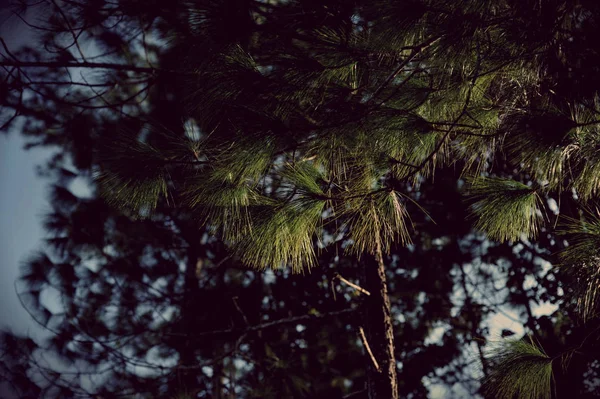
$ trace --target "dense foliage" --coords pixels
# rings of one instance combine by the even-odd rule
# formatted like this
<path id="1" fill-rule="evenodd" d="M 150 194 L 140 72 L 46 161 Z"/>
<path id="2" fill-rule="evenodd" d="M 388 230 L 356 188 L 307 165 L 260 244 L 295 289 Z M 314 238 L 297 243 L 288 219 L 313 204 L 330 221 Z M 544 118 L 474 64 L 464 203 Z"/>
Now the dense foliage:
<path id="1" fill-rule="evenodd" d="M 23 268 L 22 297 L 38 321 L 53 333 L 49 347 L 36 349 L 32 342 L 5 335 L 13 353 L 1 360 L 13 370 L 14 390 L 30 389 L 32 373 L 45 378 L 35 396 L 99 395 L 292 398 L 301 397 L 397 397 L 424 397 L 440 383 L 459 397 L 478 393 L 489 398 L 590 396 L 599 394 L 598 331 L 598 243 L 600 220 L 594 204 L 600 187 L 598 76 L 599 55 L 595 44 L 600 8 L 594 1 L 255 1 L 245 0 L 146 2 L 68 1 L 19 6 L 13 11 L 38 33 L 42 46 L 11 51 L 3 40 L 3 130 L 17 126 L 33 145 L 58 146 L 61 150 L 44 171 L 52 181 L 53 212 L 44 221 L 50 236 L 46 250 L 32 257 Z M 516 309 L 528 335 L 515 341 L 489 335 L 489 316 Z M 73 363 L 63 369 L 39 361 L 44 350 Z M 52 314 L 41 293 L 53 291 L 62 311 Z M 534 314 L 532 304 L 561 305 L 549 315 Z M 92 189 L 89 195 L 73 194 L 84 179 Z M 41 8 L 41 21 L 27 22 Z M 516 334 L 505 328 L 502 337 Z"/>

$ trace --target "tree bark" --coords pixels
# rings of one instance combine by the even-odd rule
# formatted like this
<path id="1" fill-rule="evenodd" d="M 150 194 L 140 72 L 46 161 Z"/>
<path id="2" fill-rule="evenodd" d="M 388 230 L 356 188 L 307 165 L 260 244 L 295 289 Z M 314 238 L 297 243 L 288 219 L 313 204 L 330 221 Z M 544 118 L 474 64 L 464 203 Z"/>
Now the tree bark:
<path id="1" fill-rule="evenodd" d="M 371 360 L 367 375 L 367 389 L 369 399 L 398 399 L 398 386 L 394 342 L 393 324 L 382 250 L 379 241 L 374 255 L 368 255 L 364 266 L 365 272 L 365 287 L 371 294 L 365 297 L 364 307 L 365 323 L 368 343 L 379 366 L 378 371 Z"/>

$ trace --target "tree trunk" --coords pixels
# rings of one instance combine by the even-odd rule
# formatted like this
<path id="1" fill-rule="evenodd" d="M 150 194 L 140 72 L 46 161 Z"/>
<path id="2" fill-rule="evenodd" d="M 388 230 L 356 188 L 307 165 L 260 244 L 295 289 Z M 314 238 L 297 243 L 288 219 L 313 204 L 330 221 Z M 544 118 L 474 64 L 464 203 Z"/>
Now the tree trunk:
<path id="1" fill-rule="evenodd" d="M 195 327 L 196 302 L 199 289 L 198 278 L 196 274 L 196 266 L 198 258 L 198 254 L 195 248 L 197 244 L 193 240 L 189 240 L 190 249 L 188 249 L 186 267 L 184 274 L 184 286 L 183 299 L 181 305 L 181 332 L 185 334 L 193 334 Z M 198 388 L 198 371 L 194 368 L 197 364 L 196 352 L 192 340 L 190 336 L 186 336 L 180 343 L 178 349 L 180 357 L 180 364 L 184 368 L 179 370 L 179 382 L 184 392 L 191 394 L 195 393 Z"/>
<path id="2" fill-rule="evenodd" d="M 398 386 L 395 355 L 394 350 L 394 339 L 390 300 L 389 301 L 384 261 L 381 247 L 378 243 L 376 252 L 374 256 L 368 255 L 365 264 L 365 287 L 371 294 L 365 297 L 364 307 L 365 321 L 365 328 L 367 332 L 367 342 L 371 349 L 379 368 L 378 371 L 371 360 L 367 376 L 367 389 L 369 399 L 398 399 Z"/>
<path id="3" fill-rule="evenodd" d="M 458 263 L 461 271 L 461 284 L 465 296 L 464 305 L 468 313 L 468 327 L 470 328 L 471 338 L 476 343 L 484 377 L 488 376 L 488 371 L 487 362 L 484 353 L 483 347 L 484 345 L 481 339 L 479 339 L 480 335 L 478 329 L 480 322 L 473 309 L 473 303 L 470 295 L 468 291 L 467 280 L 467 275 L 462 263 Z"/>
<path id="4" fill-rule="evenodd" d="M 223 359 L 216 361 L 213 366 L 212 387 L 212 399 L 223 399 L 223 386 L 222 382 L 223 364 Z M 220 351 L 216 352 L 220 354 Z"/>

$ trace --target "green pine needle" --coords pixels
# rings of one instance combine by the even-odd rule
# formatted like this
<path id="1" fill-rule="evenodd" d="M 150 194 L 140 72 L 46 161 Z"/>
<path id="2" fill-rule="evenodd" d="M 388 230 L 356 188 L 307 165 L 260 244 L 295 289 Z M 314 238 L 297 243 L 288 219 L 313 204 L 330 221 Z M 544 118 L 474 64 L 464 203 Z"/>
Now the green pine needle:
<path id="1" fill-rule="evenodd" d="M 317 200 L 299 197 L 288 203 L 277 208 L 263 209 L 262 214 L 255 219 L 262 219 L 255 222 L 250 233 L 240 239 L 235 245 L 236 252 L 240 255 L 242 261 L 253 267 L 260 269 L 290 266 L 295 273 L 316 265 L 316 259 L 314 238 L 318 230 L 325 204 L 325 200 Z"/>
<path id="2" fill-rule="evenodd" d="M 517 240 L 523 235 L 532 238 L 537 235 L 540 216 L 539 197 L 534 189 L 516 181 L 497 178 L 479 178 L 471 181 L 472 185 L 470 192 L 472 198 L 476 200 L 472 207 L 473 214 L 477 216 L 478 220 L 475 226 L 486 233 L 490 238 L 502 242 L 512 240 Z"/>
<path id="3" fill-rule="evenodd" d="M 297 193 L 308 197 L 323 198 L 325 194 L 324 193 L 321 186 L 325 181 L 321 172 L 313 163 L 304 161 L 306 162 L 299 162 L 293 165 L 287 165 L 281 173 L 281 176 L 289 182 L 292 190 L 296 190 Z"/>
<path id="4" fill-rule="evenodd" d="M 383 252 L 388 253 L 393 243 L 410 244 L 411 240 L 408 229 L 409 215 L 397 192 L 382 191 L 367 198 L 359 198 L 349 202 L 350 208 L 350 217 L 349 221 L 350 235 L 353 245 L 347 247 L 349 251 L 358 255 L 365 252 L 376 253 L 377 247 L 376 237 L 379 237 Z"/>
<path id="5" fill-rule="evenodd" d="M 545 354 L 542 349 L 533 343 L 529 343 L 523 340 L 506 340 L 499 344 L 491 352 L 488 358 L 489 372 L 482 385 L 482 392 L 488 397 L 496 399 L 551 399 L 552 365 L 552 359 Z"/>
<path id="6" fill-rule="evenodd" d="M 600 213 L 587 210 L 586 215 L 587 220 L 581 220 L 563 216 L 560 233 L 568 235 L 569 246 L 560 253 L 562 267 L 575 277 L 576 283 L 577 307 L 584 319 L 595 316 L 597 314 L 600 303 Z"/>
<path id="7" fill-rule="evenodd" d="M 162 153 L 150 145 L 124 134 L 122 138 L 116 143 L 109 145 L 101 156 L 103 163 L 103 169 L 94 174 L 101 195 L 112 205 L 120 208 L 131 209 L 140 214 L 149 212 L 155 209 L 160 199 L 168 196 L 168 173 L 166 167 L 167 161 Z"/>
<path id="8" fill-rule="evenodd" d="M 250 211 L 251 207 L 255 207 L 268 204 L 269 200 L 261 196 L 246 184 L 234 184 L 212 180 L 204 183 L 200 188 L 196 188 L 190 195 L 190 205 L 194 208 L 199 210 L 210 224 L 217 227 L 217 230 L 221 231 L 226 241 L 236 241 L 242 236 L 249 233 L 251 229 L 252 220 Z"/>
<path id="9" fill-rule="evenodd" d="M 573 182 L 573 187 L 576 191 L 579 197 L 583 200 L 588 200 L 600 193 L 600 162 L 596 159 L 587 159 L 583 158 L 582 162 L 581 170 L 579 174 Z"/>

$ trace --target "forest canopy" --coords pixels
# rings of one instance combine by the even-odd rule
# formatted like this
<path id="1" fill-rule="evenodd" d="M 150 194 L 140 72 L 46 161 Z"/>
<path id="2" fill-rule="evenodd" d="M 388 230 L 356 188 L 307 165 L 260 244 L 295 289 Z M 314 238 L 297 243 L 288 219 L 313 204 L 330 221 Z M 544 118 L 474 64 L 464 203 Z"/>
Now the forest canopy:
<path id="1" fill-rule="evenodd" d="M 600 394 L 600 360 L 598 356 L 600 285 L 600 156 L 599 53 L 597 43 L 600 7 L 595 1 L 524 0 L 298 1 L 224 0 L 178 1 L 45 0 L 35 4 L 15 3 L 11 13 L 38 42 L 17 49 L 1 40 L 1 131 L 18 130 L 30 144 L 60 149 L 42 171 L 51 184 L 52 210 L 42 222 L 49 235 L 45 247 L 25 261 L 18 287 L 27 310 L 52 334 L 45 345 L 6 333 L 0 374 L 10 380 L 10 392 L 35 397 L 92 396 L 242 398 L 358 398 L 439 397 L 532 398 L 594 397 Z M 61 312 L 50 312 L 40 293 L 51 289 L 59 293 Z M 45 352 L 70 364 L 61 368 L 39 360 Z M 520 331 L 490 321 L 499 316 L 515 319 Z M 84 181 L 92 194 L 77 195 L 73 186 Z"/>

